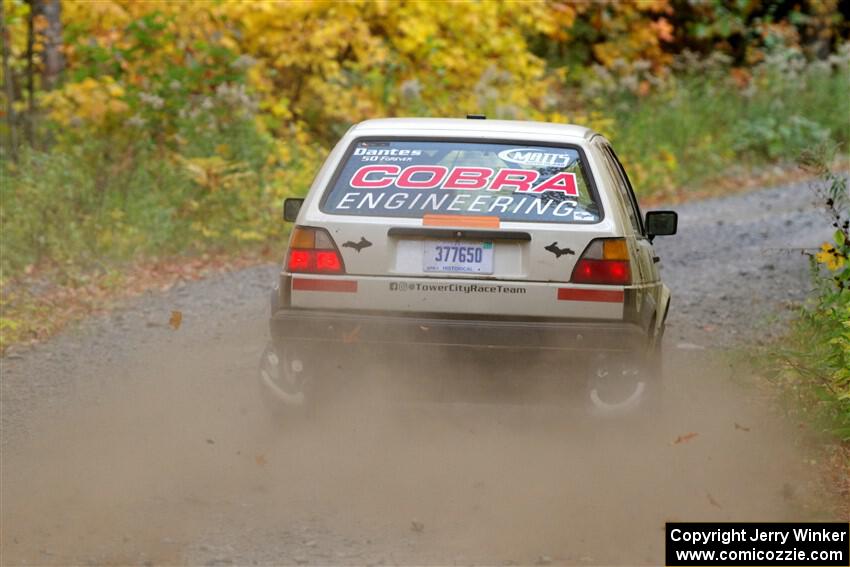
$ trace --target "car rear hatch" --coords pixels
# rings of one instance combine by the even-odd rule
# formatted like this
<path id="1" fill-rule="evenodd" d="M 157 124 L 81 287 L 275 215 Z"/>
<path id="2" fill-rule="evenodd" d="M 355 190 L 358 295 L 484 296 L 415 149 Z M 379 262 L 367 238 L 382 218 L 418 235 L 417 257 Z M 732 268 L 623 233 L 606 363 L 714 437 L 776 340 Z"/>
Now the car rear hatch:
<path id="1" fill-rule="evenodd" d="M 299 307 L 531 316 L 598 317 L 600 306 L 567 298 L 557 289 L 575 287 L 611 292 L 611 286 L 567 286 L 580 255 L 592 240 L 611 236 L 612 224 L 605 219 L 584 155 L 580 147 L 463 141 L 359 138 L 352 143 L 315 210 L 309 213 L 306 226 L 326 231 L 340 256 L 344 274 L 295 276 L 291 305 Z M 316 284 L 297 282 L 306 279 L 352 280 L 344 292 L 317 293 Z M 622 316 L 622 290 L 619 294 L 601 293 L 602 312 L 615 319 Z"/>

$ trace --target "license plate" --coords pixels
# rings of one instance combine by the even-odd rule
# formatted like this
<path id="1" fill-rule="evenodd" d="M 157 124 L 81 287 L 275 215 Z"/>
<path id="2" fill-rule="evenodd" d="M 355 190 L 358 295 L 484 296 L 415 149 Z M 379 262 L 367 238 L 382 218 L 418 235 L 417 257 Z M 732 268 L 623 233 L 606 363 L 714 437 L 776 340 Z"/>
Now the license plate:
<path id="1" fill-rule="evenodd" d="M 426 241 L 424 245 L 423 264 L 423 272 L 432 272 L 488 274 L 493 274 L 493 242 L 470 242 Z"/>

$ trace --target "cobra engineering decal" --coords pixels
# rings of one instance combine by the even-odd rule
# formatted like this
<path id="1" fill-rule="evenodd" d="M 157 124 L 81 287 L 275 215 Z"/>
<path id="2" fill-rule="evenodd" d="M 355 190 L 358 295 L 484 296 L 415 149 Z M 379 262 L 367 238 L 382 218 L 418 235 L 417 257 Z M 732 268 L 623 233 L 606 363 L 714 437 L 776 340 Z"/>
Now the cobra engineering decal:
<path id="1" fill-rule="evenodd" d="M 477 167 L 459 166 L 450 168 L 438 165 L 413 165 L 402 168 L 398 165 L 387 164 L 385 165 L 365 165 L 357 169 L 350 181 L 351 188 L 360 189 L 383 189 L 393 186 L 399 189 L 437 189 L 470 191 L 481 190 L 494 191 L 509 190 L 513 192 L 537 194 L 549 192 L 574 197 L 579 195 L 575 174 L 571 172 L 560 172 L 541 180 L 539 171 L 532 169 L 501 168 L 497 170 L 487 167 Z"/>

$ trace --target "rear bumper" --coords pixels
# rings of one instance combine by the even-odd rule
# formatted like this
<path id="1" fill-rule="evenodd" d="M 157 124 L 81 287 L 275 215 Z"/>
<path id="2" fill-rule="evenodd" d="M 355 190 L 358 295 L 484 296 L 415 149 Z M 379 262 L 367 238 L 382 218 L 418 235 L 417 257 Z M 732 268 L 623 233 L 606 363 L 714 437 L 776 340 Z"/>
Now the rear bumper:
<path id="1" fill-rule="evenodd" d="M 542 320 L 515 320 L 475 318 L 447 318 L 443 316 L 411 316 L 403 314 L 299 309 L 278 309 L 270 320 L 271 335 L 275 342 L 404 345 L 409 345 L 493 349 L 529 349 L 563 351 L 587 351 L 632 352 L 646 348 L 647 333 L 638 325 L 624 321 L 612 322 L 596 322 L 546 319 Z"/>

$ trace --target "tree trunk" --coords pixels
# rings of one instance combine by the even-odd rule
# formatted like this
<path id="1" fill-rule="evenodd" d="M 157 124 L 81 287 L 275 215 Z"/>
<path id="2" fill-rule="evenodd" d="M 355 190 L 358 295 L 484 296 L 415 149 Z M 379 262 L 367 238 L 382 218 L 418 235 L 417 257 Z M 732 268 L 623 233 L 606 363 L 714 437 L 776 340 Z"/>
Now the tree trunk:
<path id="1" fill-rule="evenodd" d="M 34 143 L 33 125 L 35 110 L 34 89 L 35 91 L 34 78 L 35 73 L 34 62 L 35 26 L 36 4 L 35 0 L 29 0 L 28 30 L 26 59 L 27 61 L 27 84 L 28 110 L 26 118 L 24 122 L 27 141 L 32 147 Z"/>
<path id="2" fill-rule="evenodd" d="M 36 0 L 35 4 L 38 8 L 35 14 L 43 16 L 46 22 L 46 26 L 43 31 L 44 48 L 43 57 L 43 82 L 42 87 L 47 90 L 53 89 L 60 83 L 65 64 L 63 52 L 61 12 L 61 0 Z"/>
<path id="3" fill-rule="evenodd" d="M 13 78 L 9 63 L 10 53 L 10 36 L 4 12 L 4 5 L 2 0 L 0 0 L 0 41 L 2 41 L 2 64 L 4 88 L 6 103 L 7 140 L 9 156 L 13 159 L 16 159 L 17 148 L 16 129 L 16 123 L 14 111 L 14 89 Z"/>

